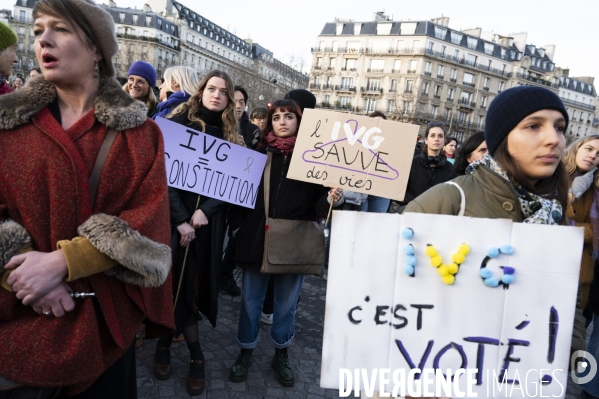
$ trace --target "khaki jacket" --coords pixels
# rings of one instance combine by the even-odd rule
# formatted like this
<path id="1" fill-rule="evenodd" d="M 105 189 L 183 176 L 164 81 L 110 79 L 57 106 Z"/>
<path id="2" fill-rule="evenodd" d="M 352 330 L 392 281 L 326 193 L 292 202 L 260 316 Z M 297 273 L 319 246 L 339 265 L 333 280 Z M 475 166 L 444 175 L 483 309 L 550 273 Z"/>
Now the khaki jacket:
<path id="1" fill-rule="evenodd" d="M 452 180 L 462 188 L 465 194 L 466 204 L 464 216 L 487 218 L 497 218 L 510 219 L 516 222 L 523 222 L 523 216 L 521 212 L 517 193 L 511 185 L 500 176 L 487 167 L 481 165 L 476 169 L 475 173 L 458 177 Z M 408 212 L 453 215 L 458 215 L 460 210 L 461 196 L 459 191 L 455 186 L 448 184 L 440 184 L 431 188 L 409 203 L 404 212 Z"/>

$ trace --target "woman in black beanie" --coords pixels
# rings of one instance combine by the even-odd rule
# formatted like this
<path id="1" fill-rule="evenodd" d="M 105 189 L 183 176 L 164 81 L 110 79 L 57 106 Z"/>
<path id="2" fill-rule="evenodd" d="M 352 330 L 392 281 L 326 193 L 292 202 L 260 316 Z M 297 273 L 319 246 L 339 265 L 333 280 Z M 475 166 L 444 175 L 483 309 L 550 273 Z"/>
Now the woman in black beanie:
<path id="1" fill-rule="evenodd" d="M 560 160 L 565 147 L 565 132 L 568 126 L 569 116 L 559 97 L 551 91 L 540 87 L 521 86 L 507 90 L 496 97 L 489 107 L 485 132 L 485 138 L 489 152 L 480 160 L 472 163 L 467 169 L 466 175 L 453 180 L 451 184 L 441 184 L 427 191 L 408 205 L 406 212 L 458 215 L 488 218 L 505 218 L 518 222 L 542 224 L 564 224 L 562 204 L 567 203 L 568 183 L 566 171 Z M 465 196 L 465 207 L 460 205 Z"/>

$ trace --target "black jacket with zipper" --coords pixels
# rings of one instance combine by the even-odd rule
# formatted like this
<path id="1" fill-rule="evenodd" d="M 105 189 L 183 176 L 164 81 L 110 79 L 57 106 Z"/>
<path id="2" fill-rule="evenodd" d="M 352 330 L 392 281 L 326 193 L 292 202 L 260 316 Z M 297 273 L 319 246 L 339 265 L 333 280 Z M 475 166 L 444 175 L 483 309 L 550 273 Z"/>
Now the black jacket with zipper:
<path id="1" fill-rule="evenodd" d="M 417 197 L 435 185 L 449 181 L 458 176 L 454 174 L 453 166 L 447 159 L 442 150 L 439 156 L 439 161 L 436 165 L 431 166 L 426 152 L 423 152 L 413 158 L 409 176 L 408 182 L 404 199 L 399 204 L 404 206 Z"/>
<path id="2" fill-rule="evenodd" d="M 272 152 L 270 187 L 269 217 L 280 219 L 316 221 L 319 217 L 323 218 L 327 216 L 329 205 L 327 198 L 328 188 L 318 185 L 286 178 L 292 156 L 284 156 L 276 148 L 257 148 L 260 153 Z M 257 194 L 256 205 L 254 209 L 235 207 L 235 215 L 231 215 L 231 228 L 240 227 L 236 234 L 237 245 L 236 264 L 244 270 L 260 270 L 263 257 L 266 220 L 264 198 L 264 174 Z"/>

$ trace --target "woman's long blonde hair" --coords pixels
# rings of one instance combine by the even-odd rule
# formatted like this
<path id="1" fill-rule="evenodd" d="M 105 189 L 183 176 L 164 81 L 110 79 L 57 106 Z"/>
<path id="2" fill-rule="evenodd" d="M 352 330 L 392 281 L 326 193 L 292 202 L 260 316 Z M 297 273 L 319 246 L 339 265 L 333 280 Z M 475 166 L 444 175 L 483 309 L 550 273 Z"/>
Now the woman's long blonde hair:
<path id="1" fill-rule="evenodd" d="M 149 87 L 149 90 L 147 96 L 146 94 L 146 99 L 144 103 L 145 103 L 148 109 L 149 110 L 156 106 L 159 102 L 154 93 L 153 88 L 154 87 Z M 123 90 L 129 94 L 131 94 L 129 92 L 128 83 L 124 83 Z"/>
<path id="2" fill-rule="evenodd" d="M 224 140 L 237 144 L 240 143 L 239 138 L 238 123 L 235 111 L 234 88 L 233 83 L 227 72 L 216 70 L 210 72 L 201 80 L 197 90 L 188 101 L 178 106 L 169 116 L 169 118 L 178 115 L 186 113 L 188 120 L 199 124 L 205 132 L 205 122 L 200 119 L 200 105 L 204 90 L 209 80 L 214 77 L 222 78 L 225 81 L 227 90 L 227 105 L 222 114 L 222 127 Z"/>
<path id="3" fill-rule="evenodd" d="M 186 66 L 175 66 L 166 69 L 163 75 L 164 83 L 168 91 L 172 92 L 179 91 L 185 92 L 190 94 L 195 93 L 200 84 L 199 80 L 195 71 L 193 68 Z M 179 85 L 179 90 L 175 90 L 174 85 L 175 84 Z"/>
<path id="4" fill-rule="evenodd" d="M 562 156 L 562 162 L 566 169 L 568 176 L 572 176 L 576 172 L 577 168 L 576 161 L 576 156 L 579 149 L 587 143 L 594 140 L 599 140 L 599 135 L 589 135 L 576 140 L 567 147 Z M 599 187 L 599 173 L 595 172 L 594 181 L 595 186 Z"/>

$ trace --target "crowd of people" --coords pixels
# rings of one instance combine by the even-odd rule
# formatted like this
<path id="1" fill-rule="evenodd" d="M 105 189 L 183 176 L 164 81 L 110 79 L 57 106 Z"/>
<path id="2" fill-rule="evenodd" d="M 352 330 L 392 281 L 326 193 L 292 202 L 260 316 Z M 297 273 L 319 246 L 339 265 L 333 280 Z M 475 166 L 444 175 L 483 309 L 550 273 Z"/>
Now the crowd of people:
<path id="1" fill-rule="evenodd" d="M 154 377 L 163 380 L 171 378 L 171 342 L 184 339 L 189 351 L 188 393 L 197 396 L 205 390 L 206 366 L 197 324 L 202 316 L 217 326 L 219 289 L 242 298 L 236 340 L 241 351 L 229 371 L 230 381 L 241 382 L 247 378 L 263 322 L 271 326 L 267 335 L 275 348 L 271 364 L 278 382 L 285 387 L 294 386 L 295 374 L 287 349 L 293 342 L 303 274 L 264 272 L 265 252 L 278 251 L 278 258 L 292 257 L 267 235 L 271 220 L 314 222 L 323 219 L 326 230 L 332 228 L 331 209 L 368 212 L 414 212 L 509 219 L 515 222 L 583 226 L 585 241 L 572 349 L 599 354 L 599 328 L 594 329 L 587 347 L 585 332 L 591 320 L 599 320 L 599 274 L 595 273 L 599 251 L 599 136 L 586 136 L 566 147 L 565 134 L 570 118 L 558 95 L 542 87 L 518 86 L 500 93 L 489 106 L 485 131 L 475 133 L 461 143 L 448 135 L 444 124 L 431 121 L 425 129 L 422 146 L 416 145 L 404 200 L 398 202 L 337 187 L 324 187 L 286 178 L 304 110 L 316 106 L 316 98 L 307 90 L 295 89 L 269 106 L 246 111 L 250 95 L 224 72 L 215 69 L 199 79 L 192 67 L 170 66 L 160 78 L 151 64 L 142 60 L 132 63 L 125 84 L 118 83 L 111 60 L 118 50 L 112 17 L 91 0 L 41 0 L 33 7 L 35 51 L 41 69 L 33 69 L 27 81 L 17 76 L 9 86 L 7 79 L 14 64 L 17 38 L 7 25 L 0 23 L 0 95 L 0 134 L 0 265 L 3 277 L 0 292 L 0 334 L 5 344 L 0 354 L 0 398 L 136 398 L 135 349 L 145 337 L 156 338 Z M 166 185 L 163 134 L 153 120 L 160 117 L 268 156 L 254 209 L 243 208 Z M 586 397 L 599 397 L 599 378 L 584 385 Z M 326 276 L 328 238 L 321 257 L 316 257 Z M 240 289 L 233 274 L 237 267 L 243 271 Z M 369 117 L 386 119 L 385 113 L 374 112 Z"/>

